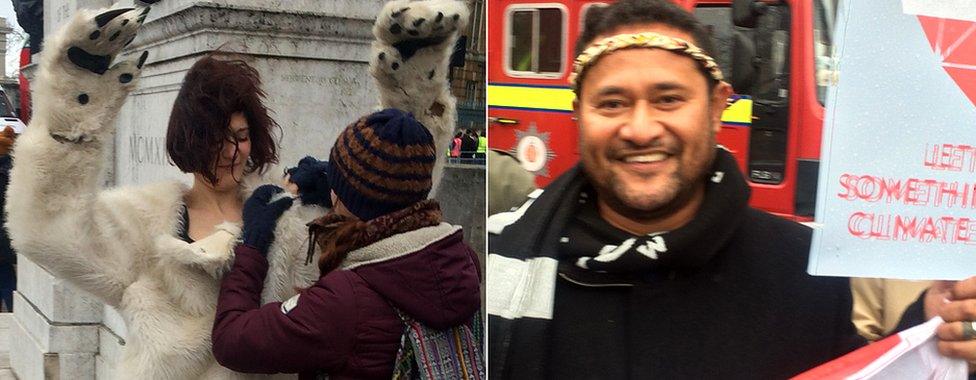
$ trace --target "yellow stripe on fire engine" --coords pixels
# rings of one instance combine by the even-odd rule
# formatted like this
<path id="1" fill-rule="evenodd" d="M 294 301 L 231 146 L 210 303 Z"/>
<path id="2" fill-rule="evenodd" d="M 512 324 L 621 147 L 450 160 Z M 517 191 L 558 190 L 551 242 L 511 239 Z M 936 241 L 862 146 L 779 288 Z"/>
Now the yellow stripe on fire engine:
<path id="1" fill-rule="evenodd" d="M 487 102 L 489 107 L 505 107 L 559 111 L 572 111 L 572 105 L 575 95 L 570 88 L 517 86 L 503 85 L 488 85 L 487 92 Z"/>
<path id="2" fill-rule="evenodd" d="M 727 123 L 741 125 L 751 125 L 752 121 L 753 101 L 751 98 L 743 98 L 745 97 L 732 100 L 732 102 L 723 112 L 721 119 L 722 123 Z"/>
<path id="3" fill-rule="evenodd" d="M 557 111 L 572 111 L 572 105 L 575 95 L 570 88 L 548 87 L 514 86 L 507 85 L 487 85 L 487 102 L 489 107 L 503 107 Z M 753 102 L 751 98 L 741 97 L 736 97 L 724 111 L 721 118 L 722 122 L 743 125 L 752 125 L 752 116 Z"/>

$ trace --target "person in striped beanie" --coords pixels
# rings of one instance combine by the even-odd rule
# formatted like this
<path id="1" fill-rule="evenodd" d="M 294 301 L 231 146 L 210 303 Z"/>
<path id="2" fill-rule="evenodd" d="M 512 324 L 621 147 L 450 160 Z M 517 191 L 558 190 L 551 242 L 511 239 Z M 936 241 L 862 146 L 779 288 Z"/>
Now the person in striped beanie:
<path id="1" fill-rule="evenodd" d="M 273 240 L 274 220 L 291 205 L 291 198 L 277 198 L 283 190 L 271 184 L 258 188 L 244 206 L 244 242 L 236 247 L 234 268 L 223 280 L 213 333 L 213 354 L 222 365 L 238 371 L 263 373 L 299 372 L 301 378 L 311 378 L 326 373 L 333 379 L 375 379 L 406 378 L 420 370 L 437 378 L 484 378 L 484 360 L 477 313 L 480 308 L 480 279 L 477 256 L 464 242 L 461 228 L 441 221 L 441 211 L 436 201 L 428 198 L 437 151 L 431 133 L 409 113 L 388 108 L 357 120 L 342 132 L 333 146 L 326 171 L 334 205 L 329 213 L 309 223 L 310 251 L 319 248 L 320 280 L 285 303 L 259 306 L 256 302 L 267 267 L 263 245 L 251 246 L 248 237 L 255 236 Z M 435 330 L 449 329 L 458 333 L 448 342 L 426 335 L 421 338 L 404 331 L 428 331 L 413 324 L 418 323 Z M 454 342 L 461 342 L 461 350 L 455 349 Z"/>
<path id="2" fill-rule="evenodd" d="M 432 171 L 437 154 L 431 133 L 408 113 L 395 109 L 386 109 L 360 119 L 345 129 L 334 145 L 330 155 L 330 163 L 327 176 L 333 192 L 344 208 L 359 219 L 370 220 L 425 200 L 432 188 Z"/>

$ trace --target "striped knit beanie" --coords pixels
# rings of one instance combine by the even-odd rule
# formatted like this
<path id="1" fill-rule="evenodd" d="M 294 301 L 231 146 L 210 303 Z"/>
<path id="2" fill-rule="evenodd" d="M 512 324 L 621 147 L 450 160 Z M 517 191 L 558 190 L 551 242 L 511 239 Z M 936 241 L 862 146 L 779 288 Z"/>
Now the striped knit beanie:
<path id="1" fill-rule="evenodd" d="M 327 171 L 330 186 L 344 206 L 357 217 L 365 221 L 399 210 L 426 199 L 432 187 L 432 170 L 436 159 L 433 138 L 429 131 L 409 113 L 394 109 L 386 109 L 364 117 L 350 125 L 341 133 L 333 147 L 330 156 L 330 164 Z"/>

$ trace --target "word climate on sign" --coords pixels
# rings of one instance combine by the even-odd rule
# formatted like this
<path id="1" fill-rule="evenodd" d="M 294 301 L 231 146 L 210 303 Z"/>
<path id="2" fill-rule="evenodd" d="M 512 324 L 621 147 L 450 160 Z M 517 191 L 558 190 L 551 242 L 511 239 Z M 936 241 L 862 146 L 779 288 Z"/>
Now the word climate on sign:
<path id="1" fill-rule="evenodd" d="M 976 182 L 950 181 L 928 178 L 895 178 L 876 175 L 844 173 L 839 178 L 841 190 L 835 195 L 840 199 L 851 202 L 862 202 L 866 204 L 878 204 L 918 206 L 919 213 L 914 215 L 853 211 L 848 218 L 847 229 L 850 235 L 864 239 L 910 241 L 955 244 L 976 244 L 976 219 L 957 215 L 963 210 L 976 210 Z M 947 144 L 937 144 L 926 147 L 922 166 L 935 171 L 976 173 L 976 146 Z M 939 211 L 933 215 L 933 208 Z"/>

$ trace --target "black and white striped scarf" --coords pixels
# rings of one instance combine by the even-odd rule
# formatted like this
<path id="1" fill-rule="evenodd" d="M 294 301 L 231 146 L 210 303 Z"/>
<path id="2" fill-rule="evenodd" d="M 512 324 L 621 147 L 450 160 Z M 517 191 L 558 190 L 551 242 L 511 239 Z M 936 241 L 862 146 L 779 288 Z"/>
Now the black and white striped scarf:
<path id="1" fill-rule="evenodd" d="M 749 198 L 749 189 L 732 155 L 723 149 L 717 149 L 716 159 L 706 180 L 705 199 L 692 221 L 678 229 L 644 236 L 632 236 L 580 214 L 580 205 L 586 205 L 587 179 L 578 165 L 549 186 L 535 199 L 513 212 L 492 216 L 489 220 L 489 254 L 487 265 L 487 309 L 489 316 L 490 373 L 492 378 L 547 378 L 546 364 L 549 350 L 543 349 L 548 342 L 557 274 L 575 282 L 598 286 L 602 284 L 624 285 L 649 272 L 662 268 L 677 269 L 698 267 L 708 262 L 726 243 L 738 226 Z"/>

